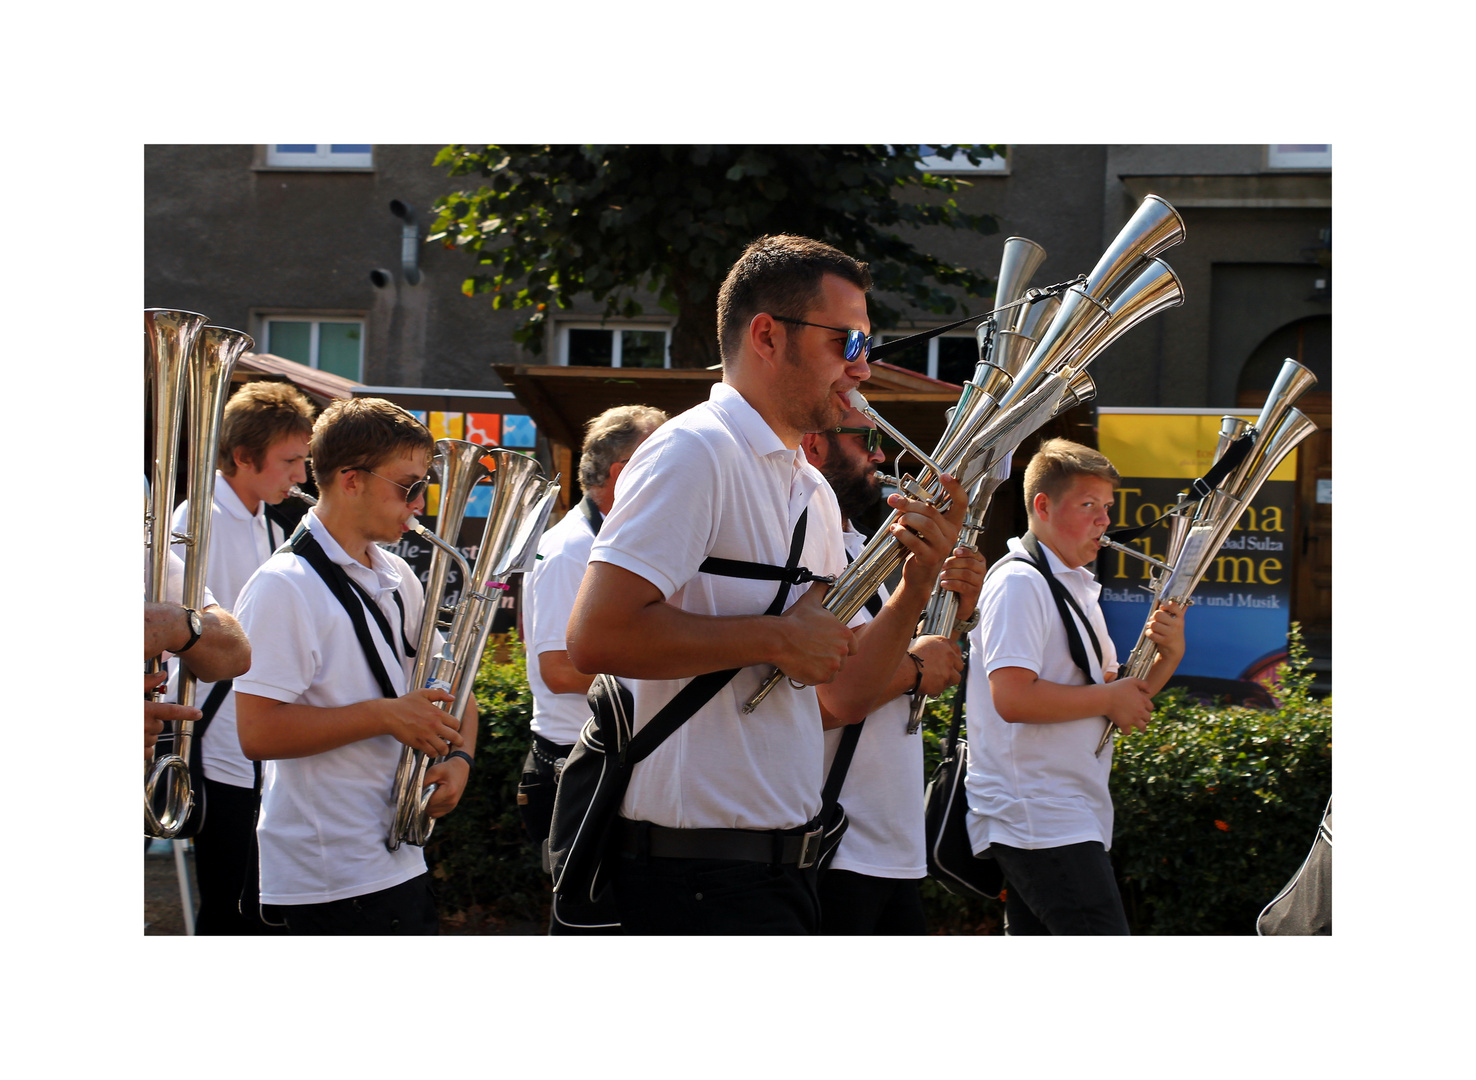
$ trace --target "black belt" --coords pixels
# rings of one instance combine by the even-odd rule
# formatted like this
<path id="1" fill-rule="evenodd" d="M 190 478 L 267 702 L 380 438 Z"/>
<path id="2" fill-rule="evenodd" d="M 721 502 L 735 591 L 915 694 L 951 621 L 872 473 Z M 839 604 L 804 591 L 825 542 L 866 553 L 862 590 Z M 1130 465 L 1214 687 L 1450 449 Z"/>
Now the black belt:
<path id="1" fill-rule="evenodd" d="M 724 859 L 796 866 L 800 869 L 811 868 L 819 857 L 824 829 L 814 824 L 799 829 L 770 831 L 733 829 L 674 829 L 624 818 L 617 818 L 619 852 L 635 857 Z"/>
<path id="2" fill-rule="evenodd" d="M 547 765 L 557 773 L 561 772 L 565 760 L 573 749 L 573 744 L 565 745 L 557 744 L 535 732 L 531 749 L 535 759 Z"/>

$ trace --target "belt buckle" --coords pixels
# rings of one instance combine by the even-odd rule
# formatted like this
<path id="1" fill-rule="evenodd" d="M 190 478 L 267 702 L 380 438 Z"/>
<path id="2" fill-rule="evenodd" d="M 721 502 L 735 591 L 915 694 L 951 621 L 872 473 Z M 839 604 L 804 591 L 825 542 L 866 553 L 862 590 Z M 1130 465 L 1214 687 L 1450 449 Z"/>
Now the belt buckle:
<path id="1" fill-rule="evenodd" d="M 819 857 L 824 830 L 822 827 L 803 834 L 797 867 L 800 871 L 814 866 Z"/>

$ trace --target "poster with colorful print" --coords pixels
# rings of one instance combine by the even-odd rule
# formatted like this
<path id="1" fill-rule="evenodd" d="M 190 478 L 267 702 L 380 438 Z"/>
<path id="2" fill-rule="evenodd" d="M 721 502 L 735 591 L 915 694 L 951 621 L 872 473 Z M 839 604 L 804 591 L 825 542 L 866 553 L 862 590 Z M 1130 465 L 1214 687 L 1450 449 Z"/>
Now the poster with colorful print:
<path id="1" fill-rule="evenodd" d="M 500 414 L 490 413 L 465 413 L 466 429 L 465 440 L 481 445 L 499 445 L 500 433 Z"/>
<path id="2" fill-rule="evenodd" d="M 533 448 L 536 444 L 536 427 L 531 417 L 525 415 L 505 414 L 502 416 L 503 438 L 502 445 L 511 448 Z"/>
<path id="3" fill-rule="evenodd" d="M 1239 518 L 1212 565 L 1193 592 L 1193 603 L 1185 621 L 1186 653 L 1176 675 L 1247 683 L 1266 673 L 1285 654 L 1292 586 L 1296 461 L 1295 452 L 1277 467 Z M 1173 506 L 1180 492 L 1213 466 L 1222 411 L 1104 409 L 1099 409 L 1099 447 L 1121 474 L 1110 530 L 1147 525 Z M 1150 564 L 1110 550 L 1099 556 L 1095 569 L 1102 587 L 1101 606 L 1120 659 L 1127 659 L 1151 611 Z M 1170 524 L 1165 519 L 1130 545 L 1160 560 L 1166 555 Z M 1228 413 L 1254 420 L 1256 414 Z"/>

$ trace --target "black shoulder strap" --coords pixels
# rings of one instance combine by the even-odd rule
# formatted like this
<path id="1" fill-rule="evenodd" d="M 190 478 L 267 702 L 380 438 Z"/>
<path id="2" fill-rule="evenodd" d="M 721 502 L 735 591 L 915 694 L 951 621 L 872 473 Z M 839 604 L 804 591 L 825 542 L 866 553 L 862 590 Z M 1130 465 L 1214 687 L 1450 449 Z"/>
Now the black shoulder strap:
<path id="1" fill-rule="evenodd" d="M 837 802 L 858 743 L 865 720 L 847 725 L 842 736 L 822 790 L 822 817 L 828 818 L 828 811 Z"/>
<path id="2" fill-rule="evenodd" d="M 1034 566 L 1045 579 L 1065 625 L 1071 657 L 1090 683 L 1095 683 L 1081 637 L 1070 611 L 1075 611 L 1090 638 L 1100 666 L 1104 660 L 1100 643 L 1090 622 L 1074 598 L 1050 570 L 1049 563 L 1041 548 L 1038 538 L 1028 531 L 1021 540 L 1031 558 L 1023 560 Z"/>
<path id="3" fill-rule="evenodd" d="M 377 606 L 371 602 L 363 602 L 355 595 L 354 584 L 343 569 L 331 561 L 308 529 L 301 525 L 285 546 L 304 559 L 321 577 L 331 592 L 348 613 L 366 658 L 384 697 L 391 698 L 398 696 L 371 636 L 364 614 L 365 605 L 375 613 L 387 640 L 390 640 L 387 622 Z"/>
<path id="4" fill-rule="evenodd" d="M 671 734 L 704 705 L 742 669 L 736 668 L 699 675 L 688 682 L 627 744 L 621 755 L 622 764 L 632 765 L 649 755 Z M 808 512 L 807 507 L 795 526 L 785 568 L 767 567 L 763 564 L 737 563 L 738 566 L 782 571 L 796 567 L 802 550 L 807 526 Z M 776 593 L 764 615 L 778 615 L 782 609 L 788 586 L 792 584 L 787 575 L 781 578 Z M 705 569 L 704 571 L 722 576 L 756 576 L 751 574 L 725 574 L 720 570 Z M 703 563 L 703 568 L 715 560 L 710 559 Z"/>

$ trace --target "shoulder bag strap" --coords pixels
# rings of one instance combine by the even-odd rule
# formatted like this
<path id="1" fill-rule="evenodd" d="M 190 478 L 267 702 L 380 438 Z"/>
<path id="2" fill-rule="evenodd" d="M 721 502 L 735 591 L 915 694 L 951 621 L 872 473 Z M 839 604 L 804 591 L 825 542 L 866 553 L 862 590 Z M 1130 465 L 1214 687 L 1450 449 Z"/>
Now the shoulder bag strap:
<path id="1" fill-rule="evenodd" d="M 622 764 L 632 765 L 650 754 L 671 734 L 704 705 L 742 669 L 736 668 L 702 674 L 694 678 L 634 736 L 621 753 Z M 741 566 L 783 571 L 797 567 L 807 528 L 808 512 L 807 507 L 795 527 L 785 568 L 767 567 L 762 564 L 734 563 Z M 786 576 L 781 578 L 775 596 L 764 615 L 777 615 L 782 609 L 790 580 Z M 719 570 L 705 570 L 723 576 L 754 576 L 747 574 L 724 574 Z M 708 559 L 703 567 L 714 560 Z"/>
<path id="2" fill-rule="evenodd" d="M 363 611 L 365 605 L 356 596 L 346 572 L 331 561 L 311 533 L 305 529 L 300 529 L 288 543 L 287 547 L 308 562 L 324 581 L 331 592 L 348 613 L 366 658 L 385 698 L 398 697 L 372 638 Z M 369 602 L 368 607 L 385 623 L 382 628 L 388 641 L 388 626 L 377 606 Z"/>
<path id="3" fill-rule="evenodd" d="M 1065 625 L 1071 657 L 1090 683 L 1095 683 L 1076 622 L 1071 615 L 1071 611 L 1075 611 L 1089 635 L 1100 665 L 1103 661 L 1103 653 L 1095 632 L 1086 616 L 1064 585 L 1051 573 L 1049 564 L 1035 535 L 1027 532 L 1022 542 L 1032 557 L 1026 560 L 1037 569 L 1045 579 Z"/>

